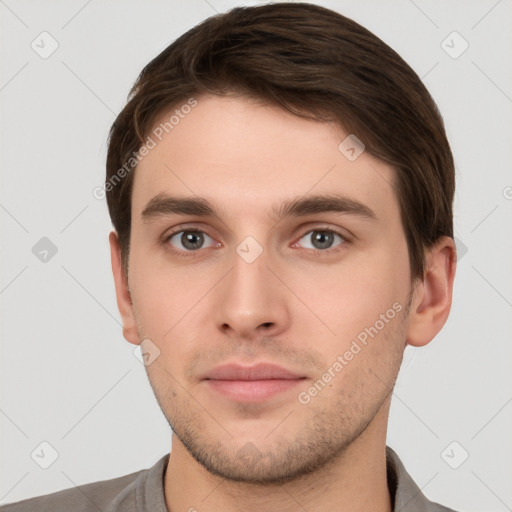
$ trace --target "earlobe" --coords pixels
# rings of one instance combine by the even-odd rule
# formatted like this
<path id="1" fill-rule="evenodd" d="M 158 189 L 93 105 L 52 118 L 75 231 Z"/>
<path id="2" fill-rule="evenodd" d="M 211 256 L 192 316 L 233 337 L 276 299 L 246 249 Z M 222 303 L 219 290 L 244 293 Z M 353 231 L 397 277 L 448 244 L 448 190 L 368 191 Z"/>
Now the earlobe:
<path id="1" fill-rule="evenodd" d="M 410 311 L 407 338 L 407 344 L 418 347 L 427 345 L 438 333 L 444 325 L 450 312 L 456 265 L 456 250 L 454 240 L 449 237 L 443 237 L 427 252 L 426 263 L 426 270 L 422 280 L 418 285 Z"/>
<path id="2" fill-rule="evenodd" d="M 128 281 L 122 267 L 121 252 L 117 232 L 113 231 L 109 235 L 109 241 L 111 253 L 111 261 L 115 287 L 118 308 L 120 313 L 123 325 L 123 335 L 128 342 L 136 345 L 140 344 L 137 327 L 134 314 L 132 300 L 128 285 Z"/>

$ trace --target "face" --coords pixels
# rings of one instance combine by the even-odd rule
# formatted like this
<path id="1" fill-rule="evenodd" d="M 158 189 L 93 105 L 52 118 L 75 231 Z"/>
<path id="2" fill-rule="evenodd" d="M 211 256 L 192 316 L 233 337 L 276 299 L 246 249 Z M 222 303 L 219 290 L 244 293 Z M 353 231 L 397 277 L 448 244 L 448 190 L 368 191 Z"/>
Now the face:
<path id="1" fill-rule="evenodd" d="M 241 97 L 198 96 L 196 105 L 142 160 L 134 175 L 131 239 L 128 282 L 137 334 L 125 337 L 134 343 L 145 340 L 153 361 L 145 367 L 162 410 L 178 439 L 196 461 L 213 473 L 234 480 L 250 482 L 280 482 L 313 471 L 337 457 L 366 430 L 378 427 L 382 437 L 391 390 L 397 375 L 406 341 L 408 318 L 406 313 L 411 291 L 407 246 L 396 196 L 392 186 L 393 170 L 366 152 L 353 160 L 354 152 L 340 151 L 339 145 L 348 135 L 340 127 L 295 116 L 275 107 L 269 107 Z"/>

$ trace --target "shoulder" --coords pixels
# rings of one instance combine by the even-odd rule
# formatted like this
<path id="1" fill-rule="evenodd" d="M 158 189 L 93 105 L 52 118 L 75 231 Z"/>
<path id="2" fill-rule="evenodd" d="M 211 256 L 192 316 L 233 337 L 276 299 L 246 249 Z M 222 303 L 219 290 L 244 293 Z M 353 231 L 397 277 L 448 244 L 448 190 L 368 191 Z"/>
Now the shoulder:
<path id="1" fill-rule="evenodd" d="M 140 491 L 144 492 L 150 474 L 157 478 L 161 472 L 167 459 L 165 456 L 151 468 L 142 470 L 126 475 L 112 479 L 100 481 L 69 488 L 56 492 L 0 506 L 0 512 L 32 512 L 36 511 L 46 512 L 99 512 L 133 512 L 137 511 L 137 501 L 140 497 Z"/>
<path id="2" fill-rule="evenodd" d="M 440 504 L 435 502 L 429 501 L 429 507 L 431 508 L 428 508 L 429 512 L 458 512 L 453 509 L 444 506 Z"/>

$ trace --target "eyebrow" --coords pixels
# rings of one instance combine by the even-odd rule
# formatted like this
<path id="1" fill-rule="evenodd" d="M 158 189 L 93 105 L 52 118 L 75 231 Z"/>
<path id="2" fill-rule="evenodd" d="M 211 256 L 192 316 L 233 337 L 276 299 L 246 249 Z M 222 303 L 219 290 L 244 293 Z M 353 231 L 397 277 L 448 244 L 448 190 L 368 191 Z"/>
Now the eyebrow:
<path id="1" fill-rule="evenodd" d="M 369 220 L 377 220 L 377 216 L 373 210 L 366 205 L 358 201 L 339 194 L 326 194 L 301 197 L 284 201 L 279 207 L 275 206 L 272 209 L 272 217 L 278 220 L 288 217 L 299 217 L 313 214 L 333 212 L 351 214 Z M 201 197 L 179 197 L 161 193 L 152 198 L 143 209 L 141 216 L 144 221 L 175 214 L 212 217 L 221 220 L 220 209 L 216 207 L 206 199 Z"/>

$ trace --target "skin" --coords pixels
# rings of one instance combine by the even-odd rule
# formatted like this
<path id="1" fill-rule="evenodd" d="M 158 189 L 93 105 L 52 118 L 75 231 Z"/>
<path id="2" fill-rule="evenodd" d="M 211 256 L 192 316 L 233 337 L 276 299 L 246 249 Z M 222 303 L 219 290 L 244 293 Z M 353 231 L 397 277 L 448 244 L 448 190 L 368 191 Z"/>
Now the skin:
<path id="1" fill-rule="evenodd" d="M 385 441 L 391 395 L 406 344 L 420 347 L 430 342 L 443 326 L 449 314 L 456 263 L 454 241 L 446 236 L 426 253 L 427 265 L 423 278 L 411 284 L 407 246 L 392 181 L 394 170 L 365 151 L 354 161 L 349 161 L 337 148 L 347 134 L 340 126 L 300 118 L 274 106 L 267 106 L 245 97 L 198 96 L 198 105 L 142 159 L 134 175 L 131 240 L 128 278 L 123 274 L 117 234 L 110 234 L 113 273 L 125 339 L 135 345 L 148 338 L 161 352 L 145 369 L 160 406 L 173 430 L 172 448 L 164 482 L 167 510 L 227 511 L 300 510 L 391 511 L 392 506 L 386 478 Z M 248 365 L 261 361 L 277 363 L 306 377 L 298 386 L 258 403 L 244 403 L 219 394 L 200 378 L 205 372 L 227 361 Z M 375 220 L 348 213 L 325 212 L 276 220 L 271 207 L 304 196 L 329 193 L 342 194 L 372 208 Z M 206 198 L 218 208 L 219 217 L 171 214 L 144 220 L 141 215 L 149 200 L 160 193 Z M 309 389 L 350 348 L 357 335 L 372 325 L 396 303 L 403 307 L 306 405 L 298 400 L 298 393 Z M 193 227 L 204 232 L 204 243 L 194 250 L 178 236 L 165 240 L 173 232 Z M 250 235 L 264 251 L 250 264 L 235 249 Z M 327 229 L 339 232 L 326 247 L 315 245 L 314 235 Z"/>

